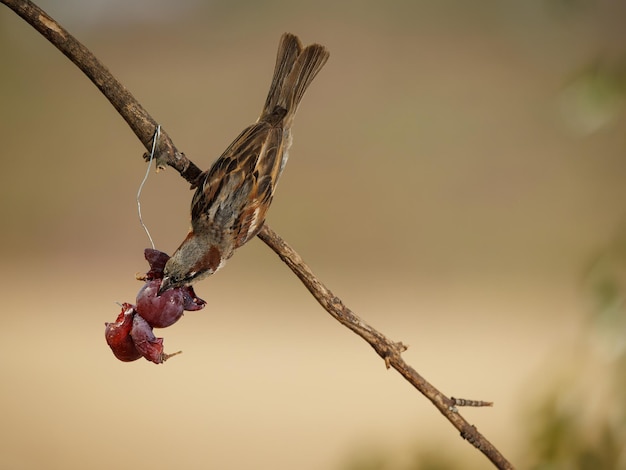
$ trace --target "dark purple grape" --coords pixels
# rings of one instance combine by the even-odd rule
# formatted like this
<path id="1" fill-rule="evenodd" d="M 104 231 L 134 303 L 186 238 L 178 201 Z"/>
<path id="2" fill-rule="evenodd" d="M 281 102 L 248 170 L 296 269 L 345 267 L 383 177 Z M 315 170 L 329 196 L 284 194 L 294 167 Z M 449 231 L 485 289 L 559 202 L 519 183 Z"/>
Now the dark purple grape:
<path id="1" fill-rule="evenodd" d="M 107 342 L 115 356 L 120 360 L 126 362 L 130 362 L 139 359 L 143 354 L 137 350 L 130 334 L 133 324 L 133 318 L 135 311 L 132 305 L 124 302 L 121 312 L 114 323 L 105 323 L 105 337 Z"/>
<path id="2" fill-rule="evenodd" d="M 181 288 L 170 289 L 157 296 L 161 283 L 161 279 L 154 279 L 146 282 L 137 295 L 137 310 L 142 317 L 154 328 L 164 328 L 170 326 L 180 319 L 183 313 L 185 302 L 185 296 Z"/>
<path id="3" fill-rule="evenodd" d="M 163 352 L 163 338 L 156 338 L 152 331 L 152 327 L 138 314 L 136 314 L 133 319 L 132 329 L 130 333 L 136 348 L 146 359 L 156 364 L 160 364 L 167 360 L 170 357 L 180 352 L 169 355 Z"/>
<path id="4" fill-rule="evenodd" d="M 204 300 L 196 296 L 192 286 L 189 285 L 179 288 L 183 294 L 183 306 L 184 310 L 191 311 L 195 311 L 200 310 L 205 307 L 206 303 Z"/>
<path id="5" fill-rule="evenodd" d="M 150 248 L 144 249 L 144 255 L 150 266 L 150 270 L 146 275 L 146 279 L 161 279 L 163 276 L 163 271 L 166 264 L 170 257 L 166 253 Z"/>

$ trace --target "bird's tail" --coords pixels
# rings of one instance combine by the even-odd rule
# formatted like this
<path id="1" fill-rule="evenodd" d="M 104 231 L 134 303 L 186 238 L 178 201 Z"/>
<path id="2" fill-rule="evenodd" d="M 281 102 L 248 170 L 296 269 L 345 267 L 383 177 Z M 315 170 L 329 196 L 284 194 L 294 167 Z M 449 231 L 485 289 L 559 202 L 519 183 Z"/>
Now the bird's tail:
<path id="1" fill-rule="evenodd" d="M 284 33 L 281 38 L 279 45 L 274 73 L 270 89 L 260 119 L 269 119 L 273 116 L 280 115 L 286 116 L 284 120 L 291 121 L 306 90 L 328 59 L 329 53 L 326 48 L 318 44 L 313 44 L 303 48 L 299 39 L 294 34 Z"/>

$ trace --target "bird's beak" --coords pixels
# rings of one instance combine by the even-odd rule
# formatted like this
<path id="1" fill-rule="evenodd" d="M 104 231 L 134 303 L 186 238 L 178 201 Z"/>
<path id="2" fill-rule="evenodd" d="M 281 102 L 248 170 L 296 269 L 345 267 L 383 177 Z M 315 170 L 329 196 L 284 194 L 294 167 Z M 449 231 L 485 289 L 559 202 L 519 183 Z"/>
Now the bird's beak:
<path id="1" fill-rule="evenodd" d="M 169 289 L 173 287 L 171 279 L 169 276 L 163 278 L 157 294 L 157 296 L 159 296 L 163 293 Z"/>

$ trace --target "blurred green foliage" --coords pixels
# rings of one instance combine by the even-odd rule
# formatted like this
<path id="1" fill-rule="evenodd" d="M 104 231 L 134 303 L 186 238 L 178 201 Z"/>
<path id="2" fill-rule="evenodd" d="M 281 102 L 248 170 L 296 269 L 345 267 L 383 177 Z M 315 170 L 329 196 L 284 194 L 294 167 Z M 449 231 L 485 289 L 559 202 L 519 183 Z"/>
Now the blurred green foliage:
<path id="1" fill-rule="evenodd" d="M 626 232 L 596 255 L 584 275 L 585 294 L 590 305 L 587 325 L 575 346 L 565 354 L 565 364 L 558 358 L 546 360 L 546 367 L 556 371 L 552 383 L 529 385 L 529 395 L 532 401 L 525 414 L 526 428 L 522 433 L 520 468 L 539 470 L 603 470 L 626 469 Z M 368 450 L 353 458 L 344 468 L 348 470 L 443 470 L 468 468 L 463 462 L 455 461 L 444 448 L 420 441 L 413 446 L 417 451 L 409 462 L 399 463 L 390 452 Z"/>
<path id="2" fill-rule="evenodd" d="M 354 456 L 350 460 L 343 468 L 343 470 L 451 470 L 463 468 L 467 468 L 467 466 L 447 454 L 442 446 L 436 445 L 427 445 L 428 450 L 421 450 L 410 455 L 403 463 L 391 452 L 386 452 L 382 449 L 373 450 L 369 449 Z M 419 442 L 414 445 L 414 449 L 423 449 L 425 443 Z"/>
<path id="3" fill-rule="evenodd" d="M 571 129 L 582 134 L 589 134 L 607 127 L 614 123 L 623 111 L 626 98 L 626 68 L 621 64 L 608 64 L 598 60 L 576 74 L 565 86 L 561 92 L 560 103 L 562 118 Z"/>
<path id="4" fill-rule="evenodd" d="M 565 377 L 557 376 L 551 390 L 538 400 L 529 415 L 529 438 L 527 444 L 528 468 L 539 470 L 568 469 L 626 469 L 626 234 L 622 234 L 595 257 L 584 277 L 587 296 L 591 300 L 587 326 L 583 331 L 576 349 L 565 368 L 573 371 Z"/>

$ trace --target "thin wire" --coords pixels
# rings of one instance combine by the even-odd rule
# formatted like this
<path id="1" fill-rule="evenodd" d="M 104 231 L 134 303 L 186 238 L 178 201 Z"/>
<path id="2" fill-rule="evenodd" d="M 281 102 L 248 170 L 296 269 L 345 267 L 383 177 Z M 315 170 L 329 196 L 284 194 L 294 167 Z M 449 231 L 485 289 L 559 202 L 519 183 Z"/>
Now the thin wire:
<path id="1" fill-rule="evenodd" d="M 153 249 L 155 249 L 155 245 L 148 229 L 144 222 L 142 217 L 140 197 L 144 186 L 148 178 L 156 147 L 156 144 L 160 135 L 160 131 L 161 127 L 159 123 L 155 132 L 153 139 L 151 152 L 150 157 L 144 177 L 139 187 L 136 199 L 137 203 L 138 213 L 140 223 L 142 227 L 146 233 Z"/>

